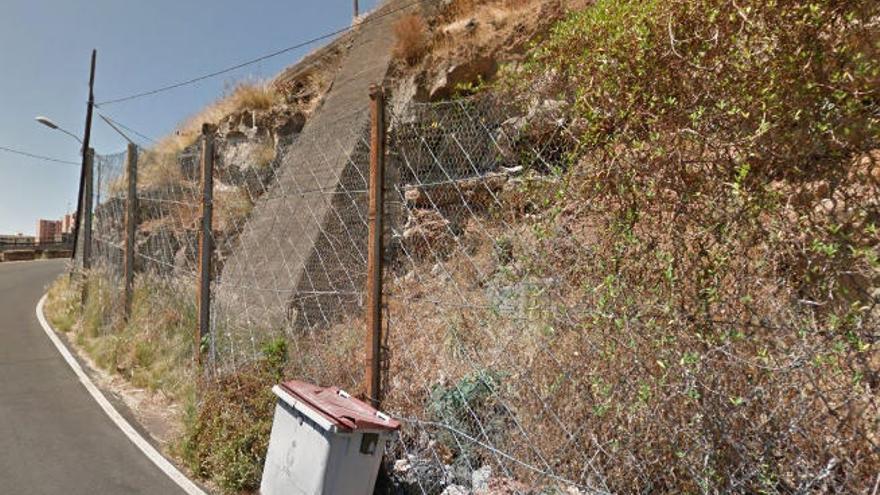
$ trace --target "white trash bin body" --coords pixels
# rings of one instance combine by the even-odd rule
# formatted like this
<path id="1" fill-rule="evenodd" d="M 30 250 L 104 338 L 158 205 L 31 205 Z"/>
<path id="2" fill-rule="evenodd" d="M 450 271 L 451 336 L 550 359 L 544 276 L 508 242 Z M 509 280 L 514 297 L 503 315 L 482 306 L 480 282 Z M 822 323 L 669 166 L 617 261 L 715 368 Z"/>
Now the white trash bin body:
<path id="1" fill-rule="evenodd" d="M 373 491 L 386 442 L 399 427 L 399 423 L 367 404 L 352 397 L 336 387 L 325 388 L 297 381 L 289 381 L 272 388 L 278 398 L 261 485 L 261 495 L 283 495 L 296 494 L 371 495 Z"/>

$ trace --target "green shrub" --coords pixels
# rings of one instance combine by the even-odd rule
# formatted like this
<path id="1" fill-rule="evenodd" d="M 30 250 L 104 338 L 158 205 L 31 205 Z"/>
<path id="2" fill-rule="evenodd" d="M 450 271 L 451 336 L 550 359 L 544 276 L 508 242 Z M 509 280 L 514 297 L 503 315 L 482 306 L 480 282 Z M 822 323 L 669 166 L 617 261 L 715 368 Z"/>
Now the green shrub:
<path id="1" fill-rule="evenodd" d="M 287 361 L 287 348 L 285 340 L 276 340 L 265 345 L 263 349 L 264 358 L 261 362 L 239 369 L 235 373 L 219 377 L 216 381 L 204 383 L 201 387 L 198 402 L 188 405 L 184 439 L 180 447 L 182 455 L 192 470 L 200 476 L 212 479 L 225 491 L 235 493 L 245 490 L 256 490 L 259 486 L 272 423 L 275 400 L 271 388 L 280 378 Z"/>
<path id="2" fill-rule="evenodd" d="M 788 493 L 823 488 L 840 493 L 869 491 L 875 480 L 878 405 L 864 381 L 880 355 L 875 336 L 878 320 L 880 195 L 880 55 L 880 4 L 874 1 L 746 1 L 712 0 L 633 1 L 600 0 L 557 25 L 546 42 L 536 46 L 524 71 L 510 74 L 506 85 L 521 98 L 565 99 L 570 105 L 569 128 L 579 139 L 573 166 L 547 189 L 526 191 L 537 210 L 523 220 L 538 237 L 516 250 L 528 254 L 523 276 L 553 279 L 547 347 L 557 352 L 520 356 L 529 366 L 529 384 L 509 384 L 518 394 L 519 419 L 543 452 L 566 452 L 554 467 L 574 478 L 583 466 L 574 451 L 586 447 L 612 491 Z M 578 430 L 557 432 L 543 415 L 550 409 Z M 530 401 L 530 387 L 553 391 Z"/>
<path id="3" fill-rule="evenodd" d="M 877 83 L 880 79 L 880 56 L 876 23 L 878 5 L 869 0 L 804 2 L 782 1 L 673 0 L 668 2 L 599 0 L 595 5 L 574 14 L 554 28 L 549 40 L 538 47 L 527 72 L 533 79 L 555 73 L 555 88 L 573 101 L 582 125 L 583 146 L 669 144 L 670 137 L 679 136 L 694 144 L 714 141 L 736 145 L 753 169 L 781 175 L 805 172 L 823 164 L 836 163 L 878 141 Z"/>
<path id="4" fill-rule="evenodd" d="M 455 456 L 459 464 L 466 465 L 481 462 L 478 452 L 470 441 L 461 441 L 456 438 L 462 433 L 481 442 L 485 442 L 497 445 L 501 443 L 504 432 L 504 411 L 496 406 L 495 396 L 501 389 L 501 375 L 487 370 L 482 370 L 465 376 L 449 386 L 436 385 L 432 387 L 428 411 L 437 421 L 452 427 L 457 431 L 441 431 L 438 438 Z"/>

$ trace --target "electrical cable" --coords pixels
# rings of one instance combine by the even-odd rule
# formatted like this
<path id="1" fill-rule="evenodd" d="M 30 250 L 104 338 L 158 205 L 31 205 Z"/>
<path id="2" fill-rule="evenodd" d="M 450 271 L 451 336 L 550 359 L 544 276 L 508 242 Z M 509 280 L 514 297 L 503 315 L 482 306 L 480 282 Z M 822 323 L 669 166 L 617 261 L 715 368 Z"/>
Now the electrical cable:
<path id="1" fill-rule="evenodd" d="M 373 14 L 365 19 L 359 24 L 342 28 L 296 44 L 232 66 L 183 81 L 154 89 L 126 96 L 98 102 L 97 105 L 109 105 L 133 100 L 165 92 L 189 85 L 243 68 L 277 56 L 336 36 L 350 31 L 361 25 L 376 21 L 423 2 L 425 0 L 416 0 L 401 7 L 385 12 Z"/>
<path id="2" fill-rule="evenodd" d="M 0 146 L 0 151 L 3 151 L 28 157 L 35 159 L 64 164 L 74 165 L 78 166 L 82 163 L 72 161 L 64 160 L 28 152 L 18 150 L 10 148 L 4 146 Z"/>

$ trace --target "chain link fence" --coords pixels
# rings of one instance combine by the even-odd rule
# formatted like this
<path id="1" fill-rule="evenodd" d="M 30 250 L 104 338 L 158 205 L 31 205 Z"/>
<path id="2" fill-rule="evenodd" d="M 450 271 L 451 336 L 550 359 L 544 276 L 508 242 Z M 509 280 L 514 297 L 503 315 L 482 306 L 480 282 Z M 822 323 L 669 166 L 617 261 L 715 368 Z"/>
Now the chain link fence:
<path id="1" fill-rule="evenodd" d="M 708 153 L 680 153 L 672 165 L 628 147 L 594 154 L 575 148 L 584 122 L 568 119 L 564 102 L 539 99 L 519 108 L 483 97 L 417 106 L 395 120 L 393 148 L 401 176 L 393 196 L 399 206 L 387 284 L 389 369 L 386 407 L 406 420 L 394 469 L 421 491 L 438 494 L 452 484 L 486 493 L 522 493 L 576 489 L 586 493 L 677 491 L 858 492 L 876 486 L 878 453 L 877 349 L 877 258 L 878 182 L 867 175 L 879 162 L 876 152 L 844 158 L 847 167 L 811 180 L 766 182 L 730 165 L 737 160 Z M 675 150 L 694 149 L 684 139 Z"/>
<path id="2" fill-rule="evenodd" d="M 94 267 L 105 271 L 118 279 L 122 278 L 124 248 L 126 185 L 125 153 L 110 155 L 95 155 L 93 164 L 94 200 L 92 235 L 92 262 Z"/>
<path id="3" fill-rule="evenodd" d="M 580 122 L 570 119 L 564 103 L 545 99 L 524 106 L 482 95 L 436 104 L 412 104 L 390 118 L 385 191 L 383 408 L 404 422 L 403 432 L 389 450 L 388 483 L 408 493 L 440 494 L 453 485 L 479 493 L 596 493 L 688 490 L 707 493 L 767 490 L 771 493 L 854 492 L 873 484 L 878 464 L 877 307 L 877 184 L 855 176 L 844 178 L 818 203 L 786 201 L 822 185 L 811 183 L 748 188 L 716 170 L 718 157 L 680 158 L 680 169 L 714 179 L 697 188 L 649 165 L 652 159 L 627 150 L 595 157 L 576 150 Z M 370 143 L 365 111 L 326 120 L 324 131 L 280 141 L 266 138 L 228 139 L 218 144 L 215 156 L 211 332 L 204 346 L 212 376 L 226 376 L 263 358 L 266 346 L 281 340 L 289 347 L 291 377 L 359 392 L 363 386 Z M 139 152 L 136 286 L 182 301 L 194 313 L 201 197 L 197 145 L 173 156 Z M 93 265 L 119 284 L 124 249 L 125 155 L 97 157 Z M 832 225 L 858 218 L 859 237 L 844 245 Z M 812 238 L 791 233 L 809 223 L 823 225 Z M 854 170 L 877 168 L 878 156 L 868 154 Z M 183 335 L 179 346 L 192 346 L 191 336 Z"/>
<path id="4" fill-rule="evenodd" d="M 541 255 L 533 250 L 518 252 L 522 230 L 510 200 L 532 184 L 557 183 L 565 154 L 573 142 L 563 114 L 550 103 L 525 111 L 493 98 L 479 97 L 443 103 L 415 105 L 394 120 L 392 148 L 400 176 L 392 193 L 392 257 L 387 284 L 389 369 L 387 406 L 405 421 L 396 468 L 402 483 L 427 493 L 439 493 L 450 485 L 477 490 L 511 493 L 545 489 L 585 489 L 592 493 L 607 490 L 573 412 L 584 407 L 568 346 L 557 339 L 551 306 L 559 281 L 526 273 L 517 264 Z"/>
<path id="5" fill-rule="evenodd" d="M 231 369 L 263 358 L 265 346 L 279 339 L 291 343 L 291 352 L 303 378 L 324 384 L 328 378 L 320 349 L 352 338 L 362 306 L 366 271 L 367 217 L 366 213 L 367 179 L 369 172 L 369 129 L 365 113 L 359 112 L 324 121 L 325 132 L 300 135 L 289 147 L 278 150 L 276 172 L 244 181 L 237 187 L 249 200 L 252 210 L 228 223 L 218 244 L 220 265 L 213 289 L 212 360 L 218 370 Z M 361 380 L 361 367 L 348 365 L 339 386 L 357 387 Z"/>

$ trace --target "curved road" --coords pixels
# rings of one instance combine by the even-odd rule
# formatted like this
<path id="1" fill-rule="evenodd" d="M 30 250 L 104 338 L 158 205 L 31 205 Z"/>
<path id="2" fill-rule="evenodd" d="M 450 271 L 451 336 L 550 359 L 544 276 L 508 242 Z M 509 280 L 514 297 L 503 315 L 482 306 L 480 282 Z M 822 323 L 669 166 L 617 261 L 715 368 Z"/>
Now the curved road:
<path id="1" fill-rule="evenodd" d="M 92 399 L 46 336 L 35 316 L 35 308 L 47 285 L 65 269 L 64 260 L 0 263 L 0 494 L 177 494 L 183 492 L 132 444 Z"/>

